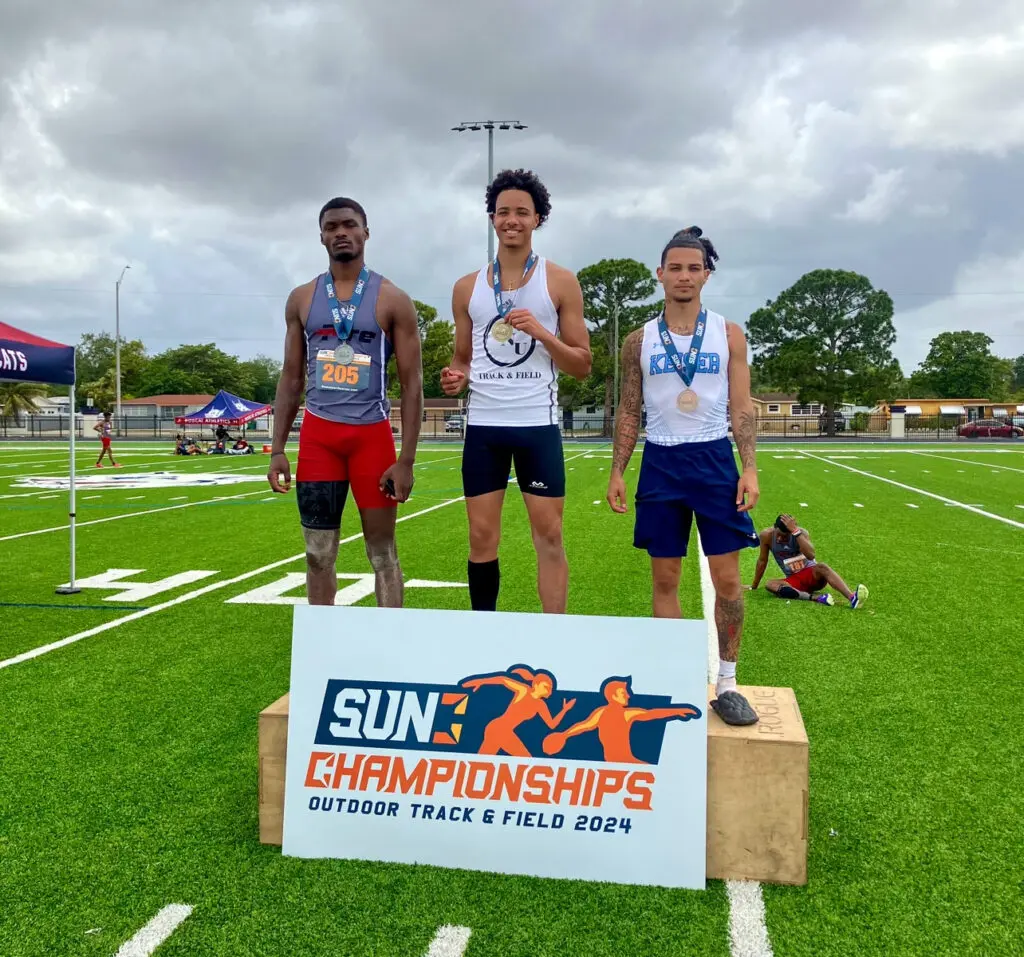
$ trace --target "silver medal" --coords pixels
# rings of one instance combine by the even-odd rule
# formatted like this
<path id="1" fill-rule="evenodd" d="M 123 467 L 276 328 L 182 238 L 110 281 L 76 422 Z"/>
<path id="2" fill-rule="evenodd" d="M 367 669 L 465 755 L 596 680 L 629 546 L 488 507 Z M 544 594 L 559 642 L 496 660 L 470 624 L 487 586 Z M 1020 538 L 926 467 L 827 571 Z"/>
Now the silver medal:
<path id="1" fill-rule="evenodd" d="M 337 361 L 343 365 L 348 365 L 354 360 L 354 349 L 346 342 L 338 345 L 334 354 Z"/>

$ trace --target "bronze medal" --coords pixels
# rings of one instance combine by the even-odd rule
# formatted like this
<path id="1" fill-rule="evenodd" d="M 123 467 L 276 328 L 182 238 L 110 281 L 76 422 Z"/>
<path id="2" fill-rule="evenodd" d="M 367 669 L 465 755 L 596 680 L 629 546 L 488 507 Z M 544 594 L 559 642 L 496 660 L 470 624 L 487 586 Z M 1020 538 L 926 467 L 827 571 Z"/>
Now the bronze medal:
<path id="1" fill-rule="evenodd" d="M 693 390 L 688 388 L 678 394 L 677 399 L 677 407 L 681 413 L 691 413 L 697 410 L 699 403 L 699 399 L 697 395 Z"/>

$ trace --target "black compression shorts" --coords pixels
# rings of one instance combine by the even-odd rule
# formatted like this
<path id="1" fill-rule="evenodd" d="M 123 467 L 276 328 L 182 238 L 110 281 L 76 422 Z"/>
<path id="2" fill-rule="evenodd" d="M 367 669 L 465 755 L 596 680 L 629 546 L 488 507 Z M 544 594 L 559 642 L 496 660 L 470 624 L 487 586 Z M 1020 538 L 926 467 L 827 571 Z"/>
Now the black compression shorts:
<path id="1" fill-rule="evenodd" d="M 523 493 L 549 497 L 565 497 L 565 470 L 560 429 L 557 425 L 504 427 L 472 425 L 466 427 L 462 464 L 463 491 L 466 499 L 506 488 L 514 462 L 517 482 Z"/>

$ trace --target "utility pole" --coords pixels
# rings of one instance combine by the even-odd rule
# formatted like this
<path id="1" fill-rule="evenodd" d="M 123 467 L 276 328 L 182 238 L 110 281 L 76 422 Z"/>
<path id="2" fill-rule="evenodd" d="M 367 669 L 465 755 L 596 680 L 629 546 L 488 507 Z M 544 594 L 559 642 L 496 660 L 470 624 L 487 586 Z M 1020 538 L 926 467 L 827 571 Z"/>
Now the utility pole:
<path id="1" fill-rule="evenodd" d="M 126 271 L 131 267 L 127 264 L 115 284 L 115 344 L 116 386 L 116 413 L 118 428 L 120 428 L 121 416 L 121 385 L 120 352 L 119 309 L 119 290 Z"/>
<path id="2" fill-rule="evenodd" d="M 619 303 L 617 298 L 614 298 L 612 306 L 613 338 L 612 358 L 613 366 L 613 390 L 611 416 L 612 435 L 614 435 L 615 421 L 619 399 L 619 379 L 620 371 L 619 348 Z"/>
<path id="3" fill-rule="evenodd" d="M 495 128 L 502 130 L 524 130 L 528 127 L 516 120 L 483 120 L 485 121 L 464 122 L 451 128 L 451 131 L 461 132 L 487 130 L 488 136 L 488 171 L 487 186 L 494 178 L 494 132 Z M 494 236 L 492 224 L 488 220 L 488 262 L 493 261 L 494 255 Z"/>

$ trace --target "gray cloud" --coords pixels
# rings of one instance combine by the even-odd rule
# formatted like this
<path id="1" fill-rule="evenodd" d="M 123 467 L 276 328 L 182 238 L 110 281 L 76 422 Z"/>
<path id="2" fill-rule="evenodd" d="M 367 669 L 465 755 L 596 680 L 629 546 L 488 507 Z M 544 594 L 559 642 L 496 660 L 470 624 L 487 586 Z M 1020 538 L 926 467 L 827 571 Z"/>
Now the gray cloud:
<path id="1" fill-rule="evenodd" d="M 1024 17 L 1009 0 L 965 5 L 943 0 L 826 4 L 789 0 L 770 5 L 744 0 L 692 12 L 657 2 L 483 3 L 355 2 L 160 4 L 152 0 L 56 0 L 45 7 L 20 0 L 6 4 L 0 54 L 0 309 L 4 317 L 65 341 L 112 325 L 112 285 L 126 261 L 133 266 L 121 293 L 124 328 L 156 351 L 186 341 L 212 341 L 243 356 L 280 350 L 281 309 L 289 288 L 323 268 L 314 219 L 324 199 L 342 192 L 358 196 L 370 212 L 372 264 L 445 315 L 454 278 L 481 265 L 485 248 L 486 137 L 449 132 L 457 122 L 491 117 L 523 120 L 529 129 L 496 135 L 496 165 L 538 169 L 554 196 L 553 219 L 537 237 L 538 250 L 573 269 L 607 256 L 633 256 L 653 267 L 666 237 L 682 225 L 698 222 L 723 253 L 708 299 L 737 321 L 808 270 L 822 266 L 860 270 L 896 298 L 900 361 L 909 372 L 941 327 L 986 328 L 1006 356 L 1024 353 L 1023 202 L 1019 185 L 1024 179 Z"/>

